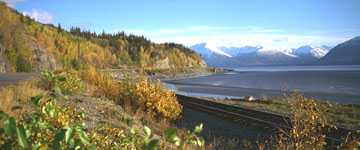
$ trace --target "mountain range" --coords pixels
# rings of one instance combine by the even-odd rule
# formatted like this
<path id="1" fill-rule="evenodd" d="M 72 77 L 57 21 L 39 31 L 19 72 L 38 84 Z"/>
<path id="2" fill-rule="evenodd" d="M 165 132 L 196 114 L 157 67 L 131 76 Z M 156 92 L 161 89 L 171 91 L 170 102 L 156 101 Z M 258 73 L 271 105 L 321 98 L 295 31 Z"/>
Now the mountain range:
<path id="1" fill-rule="evenodd" d="M 321 60 L 317 63 L 319 64 L 324 65 L 359 65 L 360 63 L 360 36 L 359 36 L 345 42 L 338 45 L 332 49 L 331 50 L 327 55 L 320 59 Z"/>
<path id="2" fill-rule="evenodd" d="M 328 46 L 315 47 L 307 45 L 298 48 L 281 50 L 275 49 L 267 49 L 261 46 L 255 46 L 233 47 L 219 47 L 216 51 L 212 49 L 205 43 L 201 43 L 189 47 L 202 56 L 202 58 L 206 61 L 208 65 L 216 67 L 230 67 L 243 66 L 266 65 L 304 65 L 315 62 L 320 58 L 324 56 L 329 50 Z"/>
<path id="3" fill-rule="evenodd" d="M 329 46 L 316 46 L 306 45 L 295 48 L 285 49 L 268 49 L 262 46 L 254 46 L 232 47 L 218 47 L 215 49 L 207 43 L 202 43 L 196 44 L 190 47 L 192 49 L 196 52 L 201 55 L 201 56 L 209 66 L 220 67 L 256 66 L 284 65 L 347 65 L 360 64 L 360 37 L 357 37 L 345 42 L 338 45 L 333 48 Z"/>

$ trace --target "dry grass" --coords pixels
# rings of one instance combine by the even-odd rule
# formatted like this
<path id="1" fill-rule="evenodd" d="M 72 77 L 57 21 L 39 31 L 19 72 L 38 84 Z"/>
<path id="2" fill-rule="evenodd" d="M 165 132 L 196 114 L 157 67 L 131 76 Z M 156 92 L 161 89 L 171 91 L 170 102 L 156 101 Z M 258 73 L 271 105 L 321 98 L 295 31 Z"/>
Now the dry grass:
<path id="1" fill-rule="evenodd" d="M 1 88 L 0 91 L 0 97 L 1 101 L 0 110 L 1 110 L 8 114 L 17 118 L 18 118 L 23 115 L 27 112 L 31 111 L 31 105 L 30 98 L 35 95 L 42 91 L 32 82 L 28 81 L 26 82 L 18 83 L 18 84 L 5 87 Z"/>
<path id="2" fill-rule="evenodd" d="M 351 129 L 360 129 L 360 105 L 352 104 L 340 104 L 324 102 L 314 99 L 320 107 L 324 107 L 327 111 L 323 113 L 338 126 L 345 127 Z M 230 105 L 247 108 L 267 112 L 276 113 L 284 115 L 291 115 L 291 109 L 289 101 L 294 98 L 290 95 L 289 96 L 279 97 L 274 97 L 270 99 L 266 99 L 258 101 L 247 101 L 225 100 L 210 100 L 212 101 L 225 104 Z M 308 98 L 311 99 L 313 98 Z"/>
<path id="3" fill-rule="evenodd" d="M 235 138 L 230 139 L 228 138 L 222 137 L 219 137 L 215 138 L 206 145 L 206 149 L 209 150 L 234 150 L 239 149 L 239 139 Z M 250 149 L 249 147 L 243 146 L 242 149 Z M 246 145 L 244 144 L 242 143 L 242 145 Z"/>
<path id="4" fill-rule="evenodd" d="M 101 72 L 95 68 L 91 66 L 86 67 L 83 71 L 82 70 L 81 77 L 82 79 L 91 86 L 93 86 L 93 95 L 98 96 L 104 96 L 113 100 L 117 98 L 119 94 L 119 87 L 120 89 L 119 83 L 118 83 L 107 73 Z"/>

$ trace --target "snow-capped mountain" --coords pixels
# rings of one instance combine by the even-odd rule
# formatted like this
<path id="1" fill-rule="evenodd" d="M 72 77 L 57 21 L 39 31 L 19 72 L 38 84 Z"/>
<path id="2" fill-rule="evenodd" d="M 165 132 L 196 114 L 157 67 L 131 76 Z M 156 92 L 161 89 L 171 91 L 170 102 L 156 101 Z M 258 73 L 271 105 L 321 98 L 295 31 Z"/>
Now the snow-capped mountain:
<path id="1" fill-rule="evenodd" d="M 306 55 L 310 55 L 318 59 L 326 55 L 330 49 L 328 46 L 316 47 L 308 45 L 304 46 L 302 46 L 298 48 L 293 50 L 293 53 L 298 56 Z"/>
<path id="2" fill-rule="evenodd" d="M 242 54 L 250 53 L 258 51 L 258 50 L 264 48 L 260 46 L 253 47 L 255 46 L 245 46 L 243 47 L 222 47 L 218 48 L 220 49 L 224 52 L 234 57 Z"/>
<path id="3" fill-rule="evenodd" d="M 262 48 L 260 49 L 256 52 L 261 54 L 268 55 L 276 55 L 280 54 L 285 55 L 291 57 L 298 57 L 294 54 L 293 53 L 293 49 L 274 49 Z"/>
<path id="4" fill-rule="evenodd" d="M 190 47 L 192 49 L 196 51 L 196 52 L 204 57 L 208 57 L 212 55 L 222 55 L 228 57 L 232 57 L 231 55 L 223 51 L 219 48 L 212 46 L 206 43 L 200 43 L 195 45 L 194 45 Z"/>
<path id="5" fill-rule="evenodd" d="M 309 64 L 314 62 L 326 55 L 330 48 L 325 46 L 319 47 L 309 46 L 309 45 L 298 47 L 300 48 L 280 49 L 271 49 L 260 46 L 228 47 L 212 47 L 205 43 L 201 43 L 190 47 L 192 49 L 196 52 L 200 54 L 203 58 L 210 66 L 223 67 L 250 66 L 248 65 L 292 65 Z"/>
<path id="6" fill-rule="evenodd" d="M 231 55 L 226 53 L 227 52 L 219 52 L 220 49 L 215 50 L 208 48 L 207 44 L 205 43 L 200 43 L 189 47 L 192 49 L 202 57 L 209 66 L 223 67 L 228 66 L 230 65 L 228 64 L 232 64 L 233 59 L 231 59 L 232 57 Z"/>

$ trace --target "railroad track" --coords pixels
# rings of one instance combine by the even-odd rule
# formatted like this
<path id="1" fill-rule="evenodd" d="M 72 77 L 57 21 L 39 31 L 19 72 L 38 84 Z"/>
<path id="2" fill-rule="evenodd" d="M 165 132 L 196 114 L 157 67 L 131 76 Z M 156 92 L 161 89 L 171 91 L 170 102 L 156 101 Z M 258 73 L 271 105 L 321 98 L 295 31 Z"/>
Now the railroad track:
<path id="1" fill-rule="evenodd" d="M 188 96 L 177 94 L 176 95 L 179 101 L 182 105 L 198 110 L 206 112 L 236 121 L 237 120 L 245 120 L 257 123 L 271 128 L 278 129 L 289 130 L 291 129 L 290 118 L 288 117 L 273 113 L 259 111 L 228 105 L 223 104 Z M 344 128 L 339 127 L 336 129 L 330 129 L 326 134 L 326 138 L 331 142 L 339 143 L 344 140 L 342 139 L 350 133 L 355 133 L 356 131 Z"/>

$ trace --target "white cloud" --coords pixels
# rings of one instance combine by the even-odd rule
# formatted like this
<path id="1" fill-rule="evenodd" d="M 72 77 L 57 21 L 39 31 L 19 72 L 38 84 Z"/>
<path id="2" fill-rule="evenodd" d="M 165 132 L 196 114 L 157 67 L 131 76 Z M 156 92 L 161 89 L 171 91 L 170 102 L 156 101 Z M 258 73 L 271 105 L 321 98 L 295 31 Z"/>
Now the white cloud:
<path id="1" fill-rule="evenodd" d="M 43 10 L 33 9 L 30 11 L 24 11 L 23 14 L 32 18 L 35 19 L 35 20 L 45 24 L 48 24 L 53 22 L 53 16 L 48 12 Z"/>
<path id="2" fill-rule="evenodd" d="M 8 6 L 13 7 L 14 7 L 17 3 L 22 2 L 26 0 L 0 0 L 0 1 L 5 2 Z"/>
<path id="3" fill-rule="evenodd" d="M 125 32 L 134 34 L 143 35 L 151 39 L 152 41 L 160 43 L 165 42 L 172 42 L 181 43 L 187 46 L 190 46 L 195 44 L 204 42 L 208 44 L 212 47 L 219 47 L 226 46 L 224 47 L 258 46 L 262 46 L 268 49 L 275 49 L 284 50 L 292 48 L 296 48 L 300 46 L 307 45 L 321 46 L 322 45 L 328 45 L 332 46 L 342 42 L 352 37 L 350 36 L 343 37 L 333 36 L 335 35 L 330 36 L 326 34 L 317 33 L 309 32 L 309 34 L 303 34 L 291 33 L 284 31 L 280 29 L 275 29 L 256 27 L 230 27 L 208 26 L 190 26 L 186 27 L 179 28 L 159 29 L 152 29 L 148 30 L 140 29 L 131 29 L 125 30 Z"/>
<path id="4" fill-rule="evenodd" d="M 188 27 L 176 28 L 165 28 L 152 30 L 136 29 L 129 29 L 125 30 L 126 32 L 136 34 L 148 34 L 154 36 L 161 36 L 178 35 L 184 35 L 198 33 L 196 34 L 203 33 L 209 33 L 221 31 L 231 29 L 229 28 L 220 27 L 208 26 L 186 26 Z"/>
<path id="5" fill-rule="evenodd" d="M 262 33 L 277 33 L 282 32 L 282 30 L 276 29 L 267 29 L 256 27 L 232 27 L 212 26 L 184 26 L 186 27 L 176 28 L 172 28 L 152 29 L 148 30 L 140 29 L 129 29 L 125 30 L 126 32 L 136 34 L 147 34 L 153 36 L 164 36 L 177 35 L 177 36 L 181 35 L 185 35 L 194 34 L 192 35 L 217 34 L 227 32 L 237 32 L 241 31 L 242 32 L 247 31 L 245 32 Z"/>
<path id="6" fill-rule="evenodd" d="M 33 9 L 30 11 L 24 11 L 23 14 L 32 18 L 39 22 L 47 24 L 52 23 L 53 19 L 53 17 L 49 12 L 42 10 L 37 9 Z M 0 0 L 1 2 L 5 2 L 8 6 L 13 7 L 15 7 L 15 5 L 21 2 L 27 1 L 25 0 Z"/>

